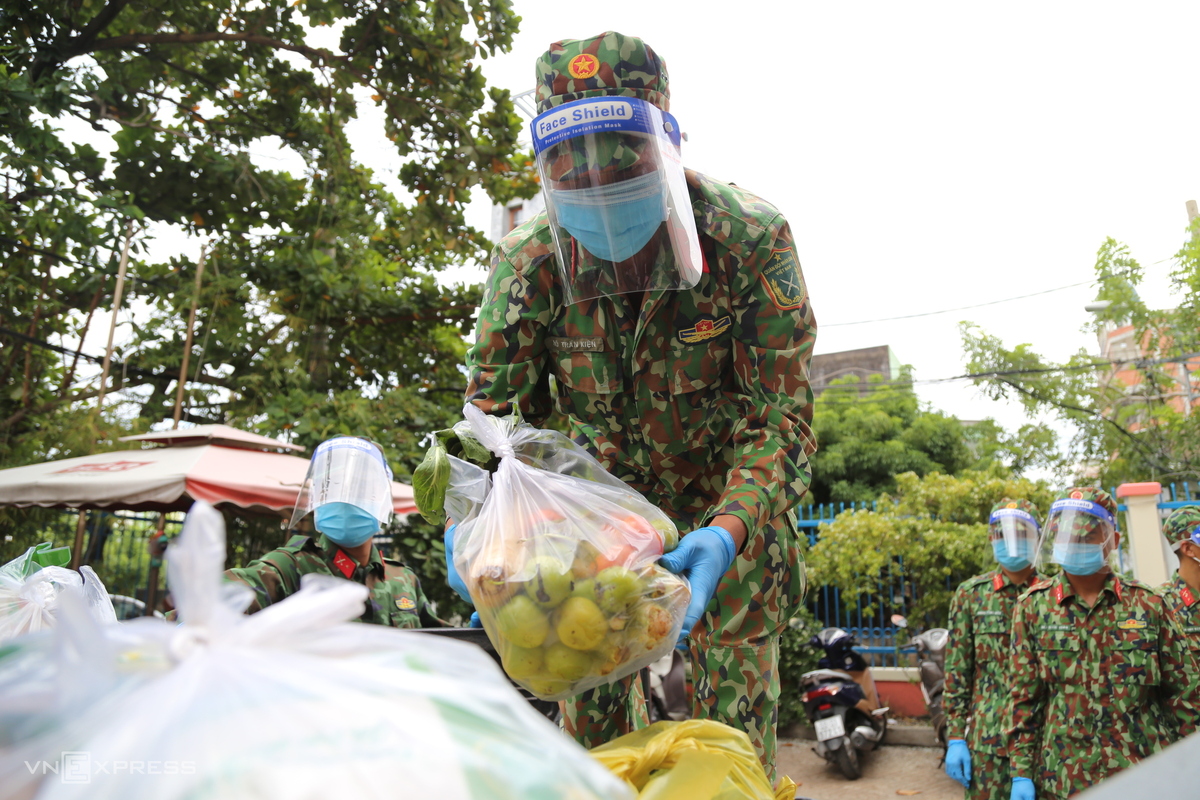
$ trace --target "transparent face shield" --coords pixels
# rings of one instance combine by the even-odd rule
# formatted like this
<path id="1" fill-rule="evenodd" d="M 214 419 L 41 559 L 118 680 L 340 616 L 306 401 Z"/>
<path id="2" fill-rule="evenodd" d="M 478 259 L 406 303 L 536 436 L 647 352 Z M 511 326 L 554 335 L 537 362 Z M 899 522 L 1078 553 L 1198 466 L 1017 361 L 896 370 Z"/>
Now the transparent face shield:
<path id="1" fill-rule="evenodd" d="M 1116 552 L 1116 531 L 1114 518 L 1103 506 L 1084 499 L 1066 499 L 1056 501 L 1051 505 L 1040 549 L 1041 563 L 1058 563 L 1068 574 L 1087 575 L 1112 569 L 1111 560 Z"/>
<path id="2" fill-rule="evenodd" d="M 391 488 L 392 473 L 376 445 L 365 439 L 354 437 L 338 437 L 322 443 L 314 451 L 304 484 L 299 494 L 289 527 L 294 527 L 309 513 L 321 506 L 331 503 L 344 503 L 356 506 L 374 517 L 382 525 L 390 520 L 394 509 Z"/>
<path id="3" fill-rule="evenodd" d="M 704 267 L 679 150 L 680 133 L 675 119 L 648 102 L 626 96 L 582 99 L 539 114 L 530 125 L 566 303 L 570 304 L 603 296 L 659 290 L 680 290 L 695 286 Z"/>
<path id="4" fill-rule="evenodd" d="M 996 559 L 1005 568 L 1012 570 L 1023 569 L 1036 561 L 1040 531 L 1036 519 L 1022 508 L 998 508 L 989 518 L 989 536 Z"/>

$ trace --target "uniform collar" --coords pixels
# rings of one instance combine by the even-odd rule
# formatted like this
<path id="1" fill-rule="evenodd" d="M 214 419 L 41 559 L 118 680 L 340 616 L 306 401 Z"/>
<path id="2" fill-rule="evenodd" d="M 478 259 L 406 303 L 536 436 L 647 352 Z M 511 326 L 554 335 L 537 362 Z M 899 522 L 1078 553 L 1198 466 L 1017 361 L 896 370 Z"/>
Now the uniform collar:
<path id="1" fill-rule="evenodd" d="M 342 574 L 348 581 L 361 565 L 343 551 L 341 547 L 329 540 L 324 534 L 320 534 L 317 541 L 317 545 L 334 575 Z M 372 544 L 368 564 L 364 566 L 369 572 L 379 576 L 384 575 L 384 567 L 378 547 Z"/>
<path id="2" fill-rule="evenodd" d="M 1007 587 L 1015 587 L 1020 590 L 1027 589 L 1041 580 L 1041 576 L 1036 571 L 1032 572 L 1029 582 L 1022 584 L 1015 584 L 1002 569 L 998 569 L 993 572 L 991 583 L 994 591 L 1002 591 Z"/>
<path id="3" fill-rule="evenodd" d="M 1063 605 L 1068 598 L 1074 597 L 1076 593 L 1067 578 L 1065 573 L 1060 573 L 1051 580 L 1051 593 L 1057 605 Z M 1110 573 L 1100 592 L 1097 602 L 1106 593 L 1112 596 L 1119 602 L 1122 598 L 1122 590 L 1116 573 Z"/>
<path id="4" fill-rule="evenodd" d="M 1191 607 L 1196 604 L 1200 600 L 1187 583 L 1183 579 L 1177 572 L 1175 579 L 1175 590 L 1186 607 Z"/>

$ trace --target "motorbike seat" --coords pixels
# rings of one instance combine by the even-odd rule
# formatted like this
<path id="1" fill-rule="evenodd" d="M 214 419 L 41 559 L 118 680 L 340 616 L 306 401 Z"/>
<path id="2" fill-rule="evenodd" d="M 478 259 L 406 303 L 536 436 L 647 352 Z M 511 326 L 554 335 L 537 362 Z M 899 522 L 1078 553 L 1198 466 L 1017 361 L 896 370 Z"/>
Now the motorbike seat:
<path id="1" fill-rule="evenodd" d="M 800 681 L 802 685 L 818 684 L 823 682 L 832 681 L 841 681 L 856 682 L 850 674 L 841 671 L 826 669 L 819 669 L 802 674 Z"/>

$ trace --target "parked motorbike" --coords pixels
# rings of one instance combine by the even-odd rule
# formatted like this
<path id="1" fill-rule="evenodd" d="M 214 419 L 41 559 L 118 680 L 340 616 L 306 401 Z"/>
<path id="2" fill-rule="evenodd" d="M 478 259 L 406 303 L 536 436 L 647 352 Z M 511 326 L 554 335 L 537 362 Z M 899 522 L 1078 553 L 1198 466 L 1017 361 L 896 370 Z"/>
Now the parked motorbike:
<path id="1" fill-rule="evenodd" d="M 805 711 L 815 730 L 817 741 L 814 751 L 830 763 L 835 763 L 847 779 L 856 781 L 861 775 L 860 755 L 873 749 L 885 740 L 887 729 L 887 707 L 880 707 L 869 667 L 861 655 L 852 649 L 856 642 L 853 635 L 841 628 L 825 628 L 811 639 L 809 645 L 823 649 L 825 655 L 817 662 L 820 668 L 800 676 Z"/>
<path id="2" fill-rule="evenodd" d="M 906 645 L 916 649 L 922 693 L 931 718 L 931 722 L 944 754 L 947 746 L 946 733 L 946 719 L 943 699 L 945 684 L 945 655 L 949 632 L 946 628 L 932 628 L 912 636 Z M 896 614 L 892 620 L 898 628 L 907 628 L 906 618 Z"/>

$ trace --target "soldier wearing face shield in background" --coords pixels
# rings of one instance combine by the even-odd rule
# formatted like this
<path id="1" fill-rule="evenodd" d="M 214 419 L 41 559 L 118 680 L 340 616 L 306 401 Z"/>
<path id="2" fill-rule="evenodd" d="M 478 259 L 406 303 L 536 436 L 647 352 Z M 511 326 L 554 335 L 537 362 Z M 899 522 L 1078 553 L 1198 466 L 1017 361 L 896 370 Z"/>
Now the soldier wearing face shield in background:
<path id="1" fill-rule="evenodd" d="M 1168 544 L 1179 560 L 1179 569 L 1173 580 L 1155 589 L 1164 599 L 1165 604 L 1184 635 L 1188 648 L 1200 663 L 1200 507 L 1188 506 L 1174 510 L 1164 521 L 1162 528 Z"/>
<path id="2" fill-rule="evenodd" d="M 573 436 L 607 468 L 673 517 L 684 536 L 661 564 L 689 577 L 693 595 L 683 627 L 694 663 L 695 717 L 716 719 L 748 733 L 770 775 L 774 777 L 779 635 L 804 598 L 805 572 L 793 511 L 810 484 L 812 395 L 806 374 L 816 329 L 788 224 L 777 209 L 746 191 L 682 168 L 680 126 L 669 113 L 667 69 L 659 56 L 637 38 L 609 32 L 594 38 L 557 42 L 537 61 L 539 115 L 531 126 L 548 211 L 509 233 L 496 247 L 469 357 L 467 399 L 487 413 L 505 415 L 519 409 L 525 420 L 540 426 L 555 407 L 568 418 Z M 565 729 L 585 746 L 595 746 L 648 723 L 641 684 L 631 678 L 566 701 Z M 450 555 L 451 586 L 457 580 Z"/>
<path id="3" fill-rule="evenodd" d="M 1116 504 L 1106 492 L 1092 488 L 1071 489 L 1052 504 L 1042 535 L 1039 556 L 1043 565 L 1058 564 L 1063 573 L 1034 585 L 1017 603 L 1013 628 L 1013 662 L 1009 673 L 1012 685 L 1008 739 L 1012 776 L 1011 800 L 1045 800 L 1068 797 L 1132 765 L 1195 730 L 1200 711 L 1196 664 L 1160 599 L 1148 586 L 1114 572 L 1119 537 L 1115 529 Z"/>
<path id="4" fill-rule="evenodd" d="M 244 567 L 226 570 L 226 578 L 254 589 L 254 600 L 247 610 L 251 614 L 298 591 L 303 574 L 329 575 L 363 584 L 371 591 L 360 621 L 400 628 L 432 627 L 441 624 L 430 612 L 416 575 L 403 562 L 383 558 L 372 539 L 393 516 L 392 474 L 378 445 L 366 439 L 346 436 L 329 439 L 316 447 L 288 529 L 294 530 L 311 513 L 317 536 L 294 535 L 286 544 Z"/>
<path id="5" fill-rule="evenodd" d="M 1039 541 L 1038 510 L 1030 501 L 1005 498 L 993 507 L 988 521 L 989 544 L 998 568 L 960 584 L 950 605 L 944 702 L 946 711 L 948 748 L 945 763 L 946 773 L 965 786 L 968 800 L 1006 800 L 1011 783 L 1004 739 L 1010 687 L 1006 676 L 1010 657 L 1012 619 L 1018 596 L 1037 580 L 1035 569 Z"/>

